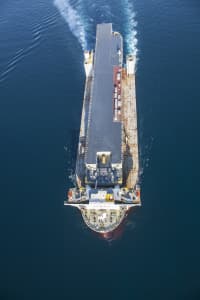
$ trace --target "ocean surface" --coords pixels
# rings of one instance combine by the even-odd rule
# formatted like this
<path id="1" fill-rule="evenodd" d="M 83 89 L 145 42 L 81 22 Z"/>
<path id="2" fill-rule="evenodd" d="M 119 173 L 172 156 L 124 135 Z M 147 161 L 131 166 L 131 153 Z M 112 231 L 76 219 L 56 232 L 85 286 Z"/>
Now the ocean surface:
<path id="1" fill-rule="evenodd" d="M 200 300 L 200 195 L 199 191 L 200 115 L 200 1 L 196 0 L 56 0 L 0 0 L 0 197 L 0 299 L 23 299 L 27 300 L 74 299 L 193 300 Z M 140 156 L 140 174 L 142 207 L 131 212 L 117 235 L 105 240 L 91 232 L 84 224 L 78 210 L 63 206 L 66 191 L 73 183 L 73 179 L 84 88 L 83 49 L 94 49 L 96 23 L 112 22 L 114 29 L 121 32 L 124 38 L 125 54 L 133 52 L 137 55 L 136 78 Z"/>

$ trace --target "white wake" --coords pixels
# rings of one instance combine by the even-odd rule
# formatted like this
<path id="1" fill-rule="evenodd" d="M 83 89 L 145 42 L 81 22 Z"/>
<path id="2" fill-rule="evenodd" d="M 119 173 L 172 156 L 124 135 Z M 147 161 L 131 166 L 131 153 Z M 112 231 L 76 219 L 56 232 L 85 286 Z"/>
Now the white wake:
<path id="1" fill-rule="evenodd" d="M 125 38 L 128 53 L 133 53 L 136 57 L 137 55 L 138 50 L 137 46 L 138 42 L 137 35 L 137 30 L 136 13 L 135 15 L 133 4 L 128 0 L 123 0 L 124 4 L 125 13 L 126 19 L 126 29 L 125 27 L 126 35 L 126 40 Z"/>
<path id="2" fill-rule="evenodd" d="M 87 49 L 87 46 L 90 45 L 89 38 L 91 34 L 96 26 L 96 22 L 110 22 L 118 25 L 118 28 L 122 27 L 123 28 L 126 52 L 129 54 L 134 54 L 136 57 L 136 62 L 138 59 L 138 50 L 137 46 L 138 42 L 137 35 L 137 27 L 136 16 L 133 3 L 129 0 L 122 0 L 118 2 L 119 6 L 118 9 L 122 11 L 123 17 L 123 21 L 118 15 L 114 9 L 113 4 L 111 0 L 106 1 L 104 0 L 97 2 L 85 1 L 87 0 L 74 1 L 76 4 L 76 9 L 71 5 L 70 0 L 54 0 L 54 5 L 56 6 L 60 13 L 67 23 L 72 33 L 78 40 L 83 50 Z M 95 21 L 95 16 L 97 16 L 97 20 Z"/>
<path id="3" fill-rule="evenodd" d="M 54 0 L 54 5 L 56 6 L 60 13 L 67 23 L 71 32 L 78 40 L 83 50 L 87 48 L 86 36 L 85 33 L 85 28 L 80 17 L 79 16 L 78 12 L 72 7 L 69 1 L 70 0 Z"/>

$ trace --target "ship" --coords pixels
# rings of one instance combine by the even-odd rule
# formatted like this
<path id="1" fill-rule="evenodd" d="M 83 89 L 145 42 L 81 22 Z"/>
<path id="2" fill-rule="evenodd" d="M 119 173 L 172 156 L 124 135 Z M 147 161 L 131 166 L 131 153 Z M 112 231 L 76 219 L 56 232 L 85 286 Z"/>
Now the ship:
<path id="1" fill-rule="evenodd" d="M 132 207 L 141 206 L 140 188 L 139 181 L 139 162 L 138 139 L 137 113 L 136 100 L 135 75 L 136 56 L 132 53 L 127 54 L 124 60 L 123 45 L 123 39 L 121 34 L 113 30 L 111 23 L 97 24 L 95 51 L 91 50 L 84 51 L 85 86 L 79 138 L 77 154 L 75 175 L 76 177 L 76 184 L 68 190 L 64 205 L 73 206 L 79 209 L 86 225 L 95 232 L 102 234 L 110 233 L 117 229 L 126 217 Z"/>

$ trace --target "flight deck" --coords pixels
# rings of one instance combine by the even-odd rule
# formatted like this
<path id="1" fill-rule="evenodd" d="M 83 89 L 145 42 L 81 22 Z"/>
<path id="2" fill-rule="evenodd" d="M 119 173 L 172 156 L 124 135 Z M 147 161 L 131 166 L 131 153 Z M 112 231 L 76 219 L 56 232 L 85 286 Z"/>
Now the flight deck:
<path id="1" fill-rule="evenodd" d="M 112 153 L 112 163 L 120 163 L 122 159 L 121 144 L 122 146 L 122 133 L 121 135 L 122 127 L 121 122 L 115 122 L 113 116 L 113 91 L 114 87 L 113 78 L 113 70 L 115 66 L 121 66 L 122 46 L 122 36 L 118 33 L 114 33 L 112 30 L 112 24 L 102 24 L 97 26 L 96 49 L 94 59 L 94 66 L 90 108 L 89 115 L 89 121 L 88 132 L 86 142 L 86 164 L 96 164 L 96 153 L 104 151 Z"/>

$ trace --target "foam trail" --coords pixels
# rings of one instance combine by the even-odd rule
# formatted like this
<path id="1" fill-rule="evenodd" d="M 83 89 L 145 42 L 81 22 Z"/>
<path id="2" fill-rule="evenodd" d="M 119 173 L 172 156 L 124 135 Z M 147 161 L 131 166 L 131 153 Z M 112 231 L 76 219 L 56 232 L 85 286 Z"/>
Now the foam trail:
<path id="1" fill-rule="evenodd" d="M 125 12 L 126 20 L 126 26 L 125 31 L 126 39 L 125 39 L 127 50 L 128 53 L 133 54 L 136 56 L 136 61 L 138 60 L 137 53 L 138 55 L 138 51 L 137 44 L 138 42 L 137 37 L 137 23 L 135 19 L 136 14 L 135 16 L 134 8 L 132 4 L 129 0 L 123 0 Z"/>
<path id="2" fill-rule="evenodd" d="M 87 45 L 85 32 L 84 25 L 77 12 L 71 5 L 69 1 L 70 0 L 54 0 L 54 5 L 56 6 L 60 13 L 67 23 L 70 29 L 73 34 L 78 40 L 83 50 L 87 48 Z"/>

